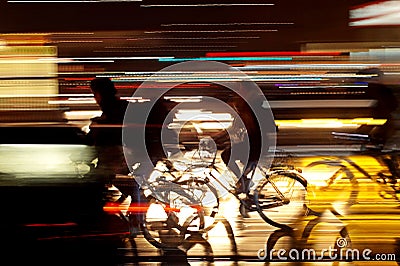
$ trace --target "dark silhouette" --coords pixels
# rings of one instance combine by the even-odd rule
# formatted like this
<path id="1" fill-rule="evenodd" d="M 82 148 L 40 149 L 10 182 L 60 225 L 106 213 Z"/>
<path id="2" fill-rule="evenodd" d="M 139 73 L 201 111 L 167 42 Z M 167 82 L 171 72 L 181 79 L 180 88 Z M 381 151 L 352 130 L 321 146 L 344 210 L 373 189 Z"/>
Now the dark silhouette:
<path id="1" fill-rule="evenodd" d="M 245 128 L 242 128 L 239 122 L 234 122 L 233 128 L 236 131 L 235 136 L 236 140 L 232 140 L 232 144 L 227 147 L 222 153 L 221 156 L 223 160 L 238 177 L 247 175 L 252 168 L 254 164 L 257 164 L 261 153 L 261 132 L 256 118 L 253 112 L 247 103 L 240 97 L 234 97 L 231 102 L 227 103 L 233 107 L 237 114 L 234 114 L 234 120 L 240 119 L 243 121 Z M 243 169 L 240 169 L 234 160 L 239 160 L 245 164 Z M 232 153 L 232 150 L 236 147 L 240 151 L 245 151 Z M 233 160 L 228 161 L 231 156 Z"/>
<path id="2" fill-rule="evenodd" d="M 128 175 L 130 171 L 126 163 L 123 149 L 122 136 L 122 130 L 126 110 L 128 106 L 128 102 L 120 99 L 117 95 L 117 91 L 112 81 L 107 78 L 96 78 L 92 80 L 90 85 L 96 101 L 102 111 L 102 115 L 91 119 L 90 131 L 87 135 L 87 143 L 94 146 L 96 150 L 98 160 L 96 169 L 93 174 L 109 187 L 118 182 L 116 178 L 116 174 Z M 139 186 L 134 179 L 129 179 L 130 183 L 117 187 L 122 194 L 117 202 L 121 203 L 127 200 L 128 196 L 131 196 L 131 203 L 141 203 Z M 132 214 L 129 219 L 131 234 L 134 235 L 138 232 L 140 217 Z"/>
<path id="3" fill-rule="evenodd" d="M 368 85 L 366 96 L 377 101 L 372 111 L 373 118 L 378 119 L 386 119 L 387 121 L 384 125 L 378 126 L 373 127 L 368 134 L 370 139 L 371 143 L 377 147 L 383 148 L 387 143 L 388 139 L 392 136 L 397 129 L 397 127 L 393 116 L 394 112 L 398 112 L 398 106 L 397 98 L 392 88 L 384 83 L 384 75 L 380 69 L 376 68 L 369 68 L 358 71 L 356 75 L 370 75 L 371 77 L 364 80 Z M 363 132 L 364 127 L 360 127 L 359 131 Z M 386 148 L 392 148 L 391 146 Z"/>
<path id="4" fill-rule="evenodd" d="M 102 111 L 102 115 L 91 119 L 90 131 L 87 135 L 87 144 L 95 146 L 98 157 L 98 166 L 101 170 L 106 178 L 113 178 L 117 173 L 122 174 L 129 174 L 125 161 L 122 146 L 122 126 L 124 117 L 128 102 L 120 99 L 117 95 L 117 91 L 112 81 L 107 78 L 96 78 L 91 81 L 91 88 L 95 99 Z"/>
<path id="5" fill-rule="evenodd" d="M 247 176 L 252 169 L 257 165 L 261 154 L 262 136 L 258 121 L 250 105 L 262 105 L 260 98 L 256 95 L 246 90 L 245 86 L 241 85 L 239 91 L 241 95 L 234 95 L 227 103 L 234 109 L 235 113 L 232 114 L 234 119 L 232 129 L 233 134 L 229 136 L 230 140 L 221 154 L 221 158 L 234 174 L 239 178 L 238 183 L 238 193 L 248 192 L 249 180 Z M 244 164 L 242 169 L 236 164 L 236 160 L 240 160 Z M 247 101 L 242 97 L 247 96 Z"/>
<path id="6" fill-rule="evenodd" d="M 173 106 L 174 104 L 164 98 L 160 98 L 155 101 L 154 105 L 151 110 L 147 119 L 145 134 L 146 147 L 153 165 L 156 165 L 158 161 L 167 158 L 166 150 L 173 151 L 164 146 L 167 144 L 171 144 L 177 143 L 177 137 L 173 131 L 174 130 L 166 130 L 165 133 L 169 133 L 165 140 L 169 143 L 163 143 L 162 138 L 162 132 L 163 128 L 167 126 L 172 120 L 167 119 L 169 112 L 169 105 Z"/>
<path id="7" fill-rule="evenodd" d="M 138 163 L 141 165 L 134 171 L 136 176 L 140 176 L 146 180 L 154 168 L 158 161 L 163 160 L 168 157 L 168 153 L 172 154 L 178 151 L 177 136 L 173 130 L 166 128 L 173 118 L 169 116 L 169 109 L 173 108 L 174 104 L 164 98 L 156 99 L 153 98 L 149 101 L 134 103 L 128 108 L 125 120 L 126 123 L 124 135 L 125 135 L 124 142 L 128 165 L 132 166 Z M 141 147 L 143 140 L 145 141 L 145 146 Z M 162 137 L 162 131 L 164 135 L 164 141 Z"/>

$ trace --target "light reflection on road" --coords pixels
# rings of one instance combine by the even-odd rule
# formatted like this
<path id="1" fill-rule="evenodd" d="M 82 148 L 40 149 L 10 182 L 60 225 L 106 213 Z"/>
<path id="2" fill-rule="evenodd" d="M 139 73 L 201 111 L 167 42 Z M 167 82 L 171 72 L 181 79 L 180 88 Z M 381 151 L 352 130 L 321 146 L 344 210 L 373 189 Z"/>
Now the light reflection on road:
<path id="1" fill-rule="evenodd" d="M 197 239 L 198 243 L 187 251 L 188 260 L 191 265 L 207 265 L 207 263 L 198 261 L 212 256 L 215 265 L 248 265 L 260 263 L 257 259 L 257 253 L 259 249 L 265 249 L 268 241 L 275 243 L 272 247 L 276 250 L 283 249 L 289 250 L 300 243 L 303 248 L 311 248 L 319 252 L 330 247 L 334 248 L 339 238 L 343 239 L 347 245 L 343 248 L 361 250 L 370 249 L 375 254 L 395 254 L 398 249 L 400 234 L 400 213 L 399 202 L 393 198 L 383 198 L 381 185 L 349 166 L 356 182 L 351 181 L 347 176 L 342 176 L 333 182 L 323 182 L 326 175 L 328 180 L 334 167 L 325 167 L 326 172 L 319 169 L 307 169 L 310 162 L 328 158 L 317 156 L 297 158 L 296 165 L 303 169 L 303 174 L 309 182 L 309 207 L 319 214 L 311 213 L 296 224 L 293 232 L 285 233 L 272 226 L 265 223 L 256 212 L 250 214 L 250 218 L 242 218 L 238 211 L 239 203 L 234 197 L 228 196 L 221 201 L 217 225 L 207 233 Z M 367 156 L 348 156 L 347 158 L 358 164 L 370 174 L 374 176 L 384 168 L 377 159 Z M 135 254 L 139 257 L 156 256 L 160 254 L 158 250 L 147 243 L 143 237 L 139 236 L 133 240 L 136 244 Z M 369 262 L 347 262 L 341 261 L 339 265 L 362 265 Z M 304 262 L 301 265 L 321 265 L 322 261 Z M 384 265 L 398 265 L 393 261 L 384 263 Z M 277 262 L 271 262 L 270 265 L 282 265 Z M 323 262 L 327 265 L 333 265 L 335 262 Z M 244 263 L 241 259 L 248 260 Z M 196 237 L 191 240 L 196 241 Z"/>

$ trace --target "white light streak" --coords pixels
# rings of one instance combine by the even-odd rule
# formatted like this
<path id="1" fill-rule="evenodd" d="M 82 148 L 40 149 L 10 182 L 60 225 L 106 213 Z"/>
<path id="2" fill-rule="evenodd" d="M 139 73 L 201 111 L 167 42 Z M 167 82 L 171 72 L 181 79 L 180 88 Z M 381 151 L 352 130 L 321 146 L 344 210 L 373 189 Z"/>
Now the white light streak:
<path id="1" fill-rule="evenodd" d="M 168 96 L 163 97 L 168 100 L 170 100 L 174 102 L 201 102 L 203 97 L 201 96 L 195 96 L 189 97 L 191 96 L 185 97 L 178 97 Z"/>
<path id="2" fill-rule="evenodd" d="M 226 48 L 234 48 L 238 46 L 230 45 L 186 45 L 169 45 L 167 46 L 159 46 L 155 47 L 147 46 L 149 47 L 141 46 L 106 46 L 103 48 L 108 49 L 147 49 L 145 50 L 151 49 L 155 49 L 159 50 L 159 48 L 193 48 L 191 47 L 198 48 L 209 48 L 207 47 L 213 48 L 217 47 Z"/>
<path id="3" fill-rule="evenodd" d="M 112 63 L 116 61 L 114 60 L 152 60 L 167 59 L 171 59 L 175 57 L 163 57 L 145 56 L 139 57 L 141 56 L 138 57 L 88 57 L 78 58 L 80 57 L 72 58 L 40 58 L 36 60 L 41 61 L 48 61 L 58 63 L 100 63 Z"/>
<path id="4" fill-rule="evenodd" d="M 369 99 L 363 100 L 364 99 L 356 100 L 349 100 L 341 99 L 339 100 L 282 100 L 270 101 L 268 102 L 271 108 L 277 109 L 282 108 L 363 108 L 367 107 L 368 108 L 372 107 L 376 105 L 376 100 L 367 100 Z"/>
<path id="5" fill-rule="evenodd" d="M 289 120 L 275 120 L 276 125 L 281 128 L 354 128 L 358 127 L 362 125 L 382 125 L 386 123 L 386 119 L 361 118 L 350 119 L 328 118 L 322 119 L 311 119 Z"/>
<path id="6" fill-rule="evenodd" d="M 63 64 L 70 63 L 113 63 L 116 61 L 112 60 L 74 60 L 72 61 L 61 61 L 56 63 L 60 63 Z"/>
<path id="7" fill-rule="evenodd" d="M 310 69 L 308 70 L 317 69 L 360 69 L 374 67 L 379 67 L 382 65 L 380 64 L 349 64 L 343 63 L 345 64 L 285 64 L 263 65 L 248 65 L 241 67 L 236 67 L 237 69 L 242 70 L 269 70 L 296 69 Z"/>
<path id="8" fill-rule="evenodd" d="M 308 92 L 302 91 L 304 92 L 292 92 L 289 94 L 294 95 L 343 95 L 347 94 L 352 95 L 361 94 L 365 94 L 365 91 L 312 91 Z"/>
<path id="9" fill-rule="evenodd" d="M 147 40 L 207 40 L 212 39 L 210 40 L 221 39 L 258 39 L 261 37 L 259 36 L 217 36 L 215 37 L 154 37 L 134 38 L 125 39 L 128 41 Z"/>
<path id="10" fill-rule="evenodd" d="M 239 26 L 244 25 L 248 26 L 253 25 L 291 25 L 295 23 L 291 22 L 259 22 L 261 23 L 253 22 L 246 23 L 244 22 L 234 22 L 230 23 L 197 23 L 199 24 L 193 23 L 184 23 L 180 24 L 176 23 L 166 24 L 161 24 L 162 27 L 166 27 L 183 26 Z"/>
<path id="11" fill-rule="evenodd" d="M 369 135 L 365 134 L 358 134 L 348 133 L 336 132 L 332 132 L 332 135 L 346 137 L 352 137 L 365 138 L 369 138 Z"/>
<path id="12" fill-rule="evenodd" d="M 96 104 L 96 102 L 94 98 L 79 98 L 81 99 L 75 98 L 77 99 L 59 100 L 52 100 L 48 101 L 48 104 L 73 104 L 71 105 L 78 104 Z"/>
<path id="13" fill-rule="evenodd" d="M 400 25 L 400 1 L 374 1 L 369 4 L 358 8 L 351 8 L 349 12 L 350 19 L 349 26 L 366 26 L 389 25 Z"/>
<path id="14" fill-rule="evenodd" d="M 65 111 L 65 115 L 68 120 L 75 120 L 88 119 L 99 116 L 102 114 L 102 111 L 67 111 L 66 113 Z"/>
<path id="15" fill-rule="evenodd" d="M 0 94 L 0 98 L 19 97 L 30 97 L 28 98 L 37 97 L 72 97 L 76 96 L 81 97 L 93 97 L 93 94 L 23 94 L 19 95 L 9 94 L 2 94 L 1 96 Z"/>
<path id="16" fill-rule="evenodd" d="M 315 86 L 279 86 L 279 88 L 283 88 L 298 89 L 307 89 L 324 88 L 366 88 L 369 86 L 367 85 L 327 85 L 325 86 L 321 85 L 317 85 Z"/>
<path id="17" fill-rule="evenodd" d="M 232 122 L 203 122 L 199 124 L 199 127 L 202 129 L 226 129 L 232 126 Z"/>
<path id="18" fill-rule="evenodd" d="M 163 4 L 165 5 L 156 4 L 142 5 L 140 6 L 146 8 L 153 7 L 217 7 L 228 6 L 226 7 L 233 6 L 273 6 L 276 4 L 270 3 L 216 3 L 214 4 Z"/>
<path id="19" fill-rule="evenodd" d="M 231 121 L 233 120 L 232 116 L 228 113 L 221 113 L 201 112 L 197 113 L 191 112 L 187 112 L 181 113 L 183 112 L 179 112 L 175 114 L 176 118 L 177 119 L 173 121 L 181 122 L 192 121 Z"/>
<path id="20" fill-rule="evenodd" d="M 97 40 L 61 40 L 57 41 L 52 41 L 49 43 L 103 43 L 103 41 Z"/>
<path id="21" fill-rule="evenodd" d="M 215 49 L 217 48 L 209 49 L 204 48 L 202 49 L 184 49 L 180 48 L 172 49 L 165 49 L 151 48 L 153 49 L 147 48 L 149 49 L 135 49 L 115 50 L 95 50 L 92 52 L 99 53 L 112 53 L 131 52 L 141 52 L 146 53 L 150 51 L 163 52 L 211 52 L 209 51 L 224 52 L 228 50 L 224 49 Z"/>

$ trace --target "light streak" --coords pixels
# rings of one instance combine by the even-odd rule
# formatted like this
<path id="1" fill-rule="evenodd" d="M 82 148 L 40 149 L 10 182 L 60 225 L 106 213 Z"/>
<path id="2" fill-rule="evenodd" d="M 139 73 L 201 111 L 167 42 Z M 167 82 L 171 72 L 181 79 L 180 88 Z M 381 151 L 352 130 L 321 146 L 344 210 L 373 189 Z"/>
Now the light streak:
<path id="1" fill-rule="evenodd" d="M 194 121 L 217 121 L 215 122 L 224 121 L 229 121 L 233 120 L 232 116 L 228 113 L 210 113 L 204 112 L 194 113 L 196 112 L 190 113 L 185 112 L 183 113 L 180 112 L 175 115 L 176 117 L 176 121 L 175 119 L 173 120 L 177 122 Z"/>
<path id="2" fill-rule="evenodd" d="M 96 102 L 94 98 L 90 98 L 88 99 L 77 99 L 59 100 L 52 100 L 48 101 L 48 104 L 96 104 Z"/>
<path id="3" fill-rule="evenodd" d="M 279 30 L 275 29 L 243 29 L 239 30 L 176 30 L 156 31 L 146 31 L 145 34 L 149 34 L 175 33 L 235 33 L 254 32 L 276 32 Z"/>
<path id="4" fill-rule="evenodd" d="M 161 26 L 165 27 L 184 26 L 228 26 L 255 25 L 291 25 L 295 23 L 291 22 L 262 22 L 264 23 L 251 22 L 247 23 L 243 22 L 234 22 L 230 23 L 197 23 L 199 24 L 193 23 L 185 23 L 179 24 L 175 23 L 167 24 L 161 24 Z"/>
<path id="5" fill-rule="evenodd" d="M 137 52 L 146 53 L 155 51 L 158 52 L 206 52 L 211 50 L 212 51 L 227 51 L 224 49 L 216 49 L 218 48 L 211 49 L 207 48 L 199 49 L 184 49 L 180 48 L 172 49 L 163 49 L 153 48 L 149 48 L 147 49 L 135 49 L 115 50 L 93 50 L 93 52 L 98 53 L 112 53 L 131 52 Z"/>
<path id="6" fill-rule="evenodd" d="M 191 61 L 208 61 L 206 60 L 213 61 L 288 61 L 292 60 L 292 57 L 204 57 L 200 58 L 160 58 L 159 61 L 162 62 L 172 62 Z"/>
<path id="7" fill-rule="evenodd" d="M 56 62 L 60 64 L 75 63 L 113 63 L 116 61 L 112 60 L 80 60 L 66 61 L 63 60 Z"/>
<path id="8" fill-rule="evenodd" d="M 275 120 L 275 124 L 279 127 L 284 128 L 351 128 L 358 127 L 362 125 L 381 125 L 385 124 L 387 120 L 385 119 L 362 118 L 348 119 L 328 118 L 323 119 L 310 119 L 288 120 Z"/>
<path id="9" fill-rule="evenodd" d="M 236 67 L 237 69 L 242 70 L 270 70 L 274 69 L 279 70 L 288 69 L 286 70 L 295 69 L 306 69 L 310 70 L 315 69 L 361 69 L 373 67 L 379 67 L 382 65 L 380 64 L 350 64 L 344 63 L 342 64 L 291 64 L 269 65 L 249 65 L 238 67 Z"/>
<path id="10" fill-rule="evenodd" d="M 36 33 L 5 33 L 0 35 L 5 36 L 23 36 L 40 35 L 93 35 L 96 33 L 92 32 L 40 32 Z M 20 2 L 19 0 L 18 2 Z"/>
<path id="11" fill-rule="evenodd" d="M 215 57 L 235 57 L 239 56 L 241 57 L 250 56 L 254 57 L 255 56 L 339 56 L 345 54 L 342 52 L 315 52 L 283 51 L 278 51 L 276 52 L 231 52 L 211 53 L 207 53 L 206 56 Z"/>
<path id="12" fill-rule="evenodd" d="M 146 8 L 155 7 L 217 7 L 228 6 L 226 7 L 233 6 L 272 6 L 276 4 L 270 3 L 216 3 L 214 4 L 163 4 L 165 5 L 156 4 L 142 5 L 140 6 Z"/>
<path id="13" fill-rule="evenodd" d="M 23 94 L 19 95 L 13 94 L 2 94 L 1 96 L 0 94 L 0 98 L 6 98 L 11 97 L 15 98 L 20 97 L 30 97 L 28 98 L 37 97 L 72 97 L 76 96 L 81 97 L 93 97 L 93 94 Z"/>
<path id="14" fill-rule="evenodd" d="M 206 48 L 210 47 L 213 48 L 217 47 L 226 48 L 233 48 L 238 46 L 230 45 L 206 45 L 169 45 L 167 46 L 159 46 L 155 47 L 149 46 L 106 46 L 103 48 L 108 49 L 148 49 L 167 48 L 171 48 L 169 47 L 176 48 L 189 48 L 193 47 L 198 48 L 196 47 L 202 48 Z"/>
<path id="15" fill-rule="evenodd" d="M 143 0 L 47 0 L 49 1 L 43 0 L 9 0 L 8 3 L 98 3 L 117 2 L 140 2 Z"/>
<path id="16" fill-rule="evenodd" d="M 85 57 L 65 58 L 41 58 L 37 60 L 42 61 L 50 61 L 69 60 L 154 60 L 165 59 L 174 58 L 172 57 L 166 57 L 148 56 L 138 56 L 134 57 Z"/>
<path id="17" fill-rule="evenodd" d="M 376 100 L 370 100 L 366 99 L 366 100 L 361 99 L 353 100 L 339 99 L 341 100 L 277 100 L 269 101 L 270 107 L 275 109 L 284 108 L 359 108 L 368 107 L 368 108 L 372 107 L 376 104 Z M 364 121 L 362 120 L 356 120 L 359 121 Z"/>
<path id="18" fill-rule="evenodd" d="M 325 86 L 321 85 L 318 85 L 314 86 L 277 86 L 280 88 L 300 89 L 306 89 L 323 88 L 366 88 L 369 86 L 367 85 L 327 85 Z M 338 93 L 341 94 L 341 92 L 337 92 Z M 361 92 L 362 94 L 361 90 L 359 93 Z M 333 92 L 333 93 L 337 93 L 335 92 Z M 350 92 L 353 93 L 355 92 Z M 350 93 L 349 91 L 348 93 Z"/>
<path id="19" fill-rule="evenodd" d="M 29 224 L 24 225 L 27 227 L 56 227 L 71 226 L 75 226 L 79 225 L 73 222 L 67 222 L 65 223 L 52 224 L 48 223 L 44 224 L 45 223 Z"/>
<path id="20" fill-rule="evenodd" d="M 102 113 L 102 111 L 67 111 L 66 113 L 65 111 L 65 115 L 68 121 L 69 120 L 82 120 L 80 119 L 86 120 L 91 118 L 94 117 L 100 116 Z"/>
<path id="21" fill-rule="evenodd" d="M 130 38 L 125 40 L 129 41 L 146 40 L 207 40 L 212 39 L 210 40 L 221 39 L 258 39 L 261 37 L 259 36 L 217 36 L 215 37 L 150 37 Z"/>
<path id="22" fill-rule="evenodd" d="M 349 14 L 350 18 L 349 26 L 366 26 L 389 25 L 399 25 L 400 14 L 399 13 L 400 9 L 400 5 L 399 1 L 373 1 L 362 5 L 350 8 Z"/>
<path id="23" fill-rule="evenodd" d="M 51 41 L 48 43 L 103 43 L 103 41 L 97 40 L 61 40 L 57 41 Z"/>

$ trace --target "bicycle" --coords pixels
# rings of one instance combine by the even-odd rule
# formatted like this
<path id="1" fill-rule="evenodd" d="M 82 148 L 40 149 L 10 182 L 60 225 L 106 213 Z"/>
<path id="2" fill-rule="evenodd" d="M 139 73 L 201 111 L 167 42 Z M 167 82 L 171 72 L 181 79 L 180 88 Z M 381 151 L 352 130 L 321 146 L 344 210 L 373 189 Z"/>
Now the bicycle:
<path id="1" fill-rule="evenodd" d="M 309 182 L 308 192 L 310 202 L 309 205 L 309 213 L 320 217 L 326 209 L 336 216 L 340 216 L 352 206 L 356 203 L 359 191 L 358 186 L 358 182 L 352 170 L 352 168 L 359 171 L 356 164 L 348 158 L 336 157 L 326 157 L 312 162 L 306 165 L 303 170 L 306 176 L 310 170 L 311 171 L 307 178 Z M 313 175 L 318 174 L 318 184 L 311 181 Z M 350 192 L 343 190 L 343 186 L 348 186 L 349 184 L 351 188 Z M 315 174 L 311 174 L 314 170 Z M 324 177 L 328 174 L 328 178 Z M 339 202 L 339 206 L 335 205 Z"/>
<path id="2" fill-rule="evenodd" d="M 378 169 L 371 173 L 365 169 L 350 157 L 344 156 L 336 156 L 323 158 L 312 162 L 306 165 L 304 169 L 312 169 L 320 166 L 333 169 L 333 174 L 326 180 L 324 185 L 320 186 L 311 184 L 309 175 L 307 178 L 310 184 L 308 191 L 309 195 L 316 194 L 320 198 L 324 199 L 324 201 L 318 200 L 310 204 L 310 212 L 315 215 L 321 215 L 324 211 L 328 210 L 337 217 L 342 216 L 344 212 L 348 211 L 351 207 L 359 202 L 359 183 L 358 179 L 363 178 L 369 179 L 375 183 L 380 185 L 379 196 L 386 200 L 400 200 L 400 179 L 399 156 L 399 151 L 393 150 L 374 149 L 363 150 L 360 155 L 366 155 L 376 160 Z M 341 202 L 341 211 L 334 204 L 334 202 Z M 323 175 L 321 168 L 317 174 Z M 342 188 L 344 187 L 350 187 L 350 190 Z"/>
<path id="3" fill-rule="evenodd" d="M 184 170 L 178 170 L 170 165 L 171 168 L 164 168 L 165 164 L 169 164 L 169 160 L 162 160 L 158 164 L 151 178 L 150 186 L 143 187 L 143 192 L 146 197 L 148 204 L 148 209 L 143 214 L 143 221 L 141 227 L 145 238 L 154 246 L 158 248 L 169 248 L 178 247 L 182 245 L 187 237 L 194 234 L 207 232 L 214 224 L 214 218 L 218 212 L 219 202 L 215 188 L 209 184 L 208 180 L 200 178 L 199 172 L 196 176 L 192 175 L 190 166 Z"/>
<path id="4" fill-rule="evenodd" d="M 207 219 L 216 215 L 219 203 L 219 198 L 213 198 L 213 187 L 201 180 L 186 180 L 178 182 L 177 177 L 174 183 L 169 180 L 172 176 L 166 177 L 167 173 L 163 171 L 162 174 L 156 177 L 152 181 L 151 186 L 141 187 L 141 199 L 139 204 L 133 203 L 131 197 L 122 193 L 117 186 L 126 186 L 128 182 L 133 183 L 135 178 L 131 173 L 127 176 L 120 176 L 113 182 L 116 184 L 109 187 L 105 197 L 108 202 L 104 208 L 107 213 L 116 214 L 126 222 L 129 231 L 135 237 L 138 232 L 134 232 L 133 227 L 138 227 L 145 238 L 148 242 L 157 248 L 162 249 L 172 249 L 177 248 L 182 245 L 188 236 L 204 232 L 212 225 Z M 153 172 L 159 172 L 161 161 Z M 207 202 L 204 201 L 204 196 L 208 196 Z M 136 225 L 132 220 L 136 219 Z"/>
<path id="5" fill-rule="evenodd" d="M 207 219 L 212 220 L 207 226 L 197 227 L 204 232 L 213 228 L 213 221 L 218 212 L 219 202 L 219 198 L 229 193 L 239 200 L 247 211 L 252 212 L 257 212 L 264 221 L 273 226 L 281 228 L 291 228 L 288 224 L 292 223 L 301 216 L 307 214 L 308 209 L 306 204 L 307 182 L 301 175 L 300 170 L 291 165 L 275 164 L 269 169 L 264 169 L 260 167 L 256 167 L 249 173 L 251 186 L 247 187 L 247 192 L 239 194 L 236 190 L 236 180 L 232 180 L 232 174 L 217 166 L 216 161 L 217 155 L 215 152 L 211 159 L 206 162 L 203 161 L 199 155 L 203 151 L 195 150 L 191 152 L 192 156 L 189 161 L 175 160 L 175 162 L 167 161 L 163 162 L 164 166 L 169 165 L 169 167 L 165 167 L 161 176 L 166 174 L 170 176 L 169 182 L 174 184 L 172 190 L 181 191 L 177 193 L 186 197 L 188 189 L 201 190 L 202 193 L 211 192 L 213 205 L 213 211 L 205 214 L 203 219 L 200 215 L 198 220 Z M 178 175 L 172 173 L 172 169 L 180 168 Z M 199 193 L 203 196 L 197 198 L 206 199 L 205 194 Z M 190 177 L 185 180 L 181 178 L 186 175 Z M 200 160 L 193 160 L 197 154 Z M 203 200 L 197 200 L 203 203 L 199 205 L 204 207 Z M 201 184 L 205 190 L 198 189 Z M 154 179 L 158 183 L 161 179 Z M 171 166 L 175 164 L 181 166 Z M 197 168 L 197 172 L 193 170 Z"/>
<path id="6" fill-rule="evenodd" d="M 244 193 L 237 192 L 236 188 L 237 178 L 228 170 L 224 164 L 219 164 L 216 150 L 210 151 L 201 147 L 186 153 L 183 157 L 163 159 L 158 162 L 152 173 L 148 178 L 147 184 L 141 187 L 146 204 L 140 211 L 142 218 L 140 226 L 144 236 L 152 245 L 158 248 L 178 248 L 184 246 L 184 243 L 190 236 L 204 234 L 215 227 L 220 204 L 220 198 L 231 195 L 237 199 L 248 212 L 256 212 L 267 223 L 278 228 L 289 229 L 302 216 L 308 215 L 308 208 L 306 203 L 307 183 L 300 170 L 286 162 L 274 162 L 270 168 L 266 169 L 259 166 L 253 168 L 249 175 L 250 184 Z M 232 232 L 230 228 L 225 225 L 227 232 Z M 134 172 L 132 172 L 130 177 L 134 179 Z M 232 246 L 236 245 L 233 239 Z"/>
<path id="7" fill-rule="evenodd" d="M 393 150 L 389 151 L 383 151 L 377 158 L 386 166 L 387 170 L 383 170 L 378 173 L 378 179 L 376 179 L 377 183 L 382 184 L 382 189 L 380 195 L 381 197 L 389 199 L 395 199 L 400 201 L 400 176 L 399 155 L 399 151 Z"/>

